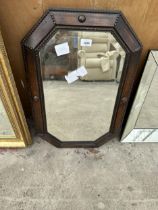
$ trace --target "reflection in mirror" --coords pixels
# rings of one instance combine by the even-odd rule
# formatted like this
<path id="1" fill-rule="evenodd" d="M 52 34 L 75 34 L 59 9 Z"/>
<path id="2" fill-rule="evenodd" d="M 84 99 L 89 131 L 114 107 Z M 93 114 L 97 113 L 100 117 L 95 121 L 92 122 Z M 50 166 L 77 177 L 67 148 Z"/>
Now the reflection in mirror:
<path id="1" fill-rule="evenodd" d="M 45 104 L 47 128 L 48 132 L 57 138 L 62 141 L 94 141 L 109 131 L 113 114 L 117 93 L 124 64 L 125 56 L 125 52 L 123 49 L 110 32 L 80 31 L 58 30 L 40 51 L 41 72 L 43 84 L 43 88 Z"/>
<path id="2" fill-rule="evenodd" d="M 8 138 L 8 136 L 11 137 L 11 136 L 14 137 L 15 135 L 12 127 L 7 114 L 5 109 L 1 100 L 1 97 L 0 100 L 0 138 Z"/>
<path id="3" fill-rule="evenodd" d="M 147 60 L 146 64 L 140 84 L 133 104 L 127 123 L 122 137 L 122 142 L 158 142 L 158 96 L 157 98 L 158 90 L 158 51 L 151 51 Z"/>

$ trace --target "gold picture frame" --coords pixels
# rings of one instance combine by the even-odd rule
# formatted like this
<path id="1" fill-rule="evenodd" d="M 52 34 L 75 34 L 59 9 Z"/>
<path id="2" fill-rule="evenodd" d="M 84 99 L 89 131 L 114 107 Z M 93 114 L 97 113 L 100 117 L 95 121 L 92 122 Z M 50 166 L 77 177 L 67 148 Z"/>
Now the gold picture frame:
<path id="1" fill-rule="evenodd" d="M 0 133 L 0 148 L 5 147 L 9 148 L 14 147 L 18 148 L 19 147 L 25 147 L 30 144 L 32 143 L 31 137 L 28 128 L 24 114 L 20 100 L 18 93 L 13 76 L 8 58 L 4 44 L 1 33 L 0 31 L 0 99 L 4 108 L 15 135 L 1 135 Z"/>

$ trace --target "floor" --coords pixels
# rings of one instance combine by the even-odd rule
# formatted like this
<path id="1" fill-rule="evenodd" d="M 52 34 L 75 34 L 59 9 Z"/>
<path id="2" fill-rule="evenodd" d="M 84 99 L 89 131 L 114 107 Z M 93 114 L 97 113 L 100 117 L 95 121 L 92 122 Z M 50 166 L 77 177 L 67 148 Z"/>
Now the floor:
<path id="1" fill-rule="evenodd" d="M 150 143 L 138 144 L 122 144 L 114 140 L 99 148 L 93 149 L 59 149 L 42 140 L 35 136 L 33 145 L 25 149 L 0 149 L 0 206 L 2 210 L 90 210 L 158 210 L 158 144 Z"/>

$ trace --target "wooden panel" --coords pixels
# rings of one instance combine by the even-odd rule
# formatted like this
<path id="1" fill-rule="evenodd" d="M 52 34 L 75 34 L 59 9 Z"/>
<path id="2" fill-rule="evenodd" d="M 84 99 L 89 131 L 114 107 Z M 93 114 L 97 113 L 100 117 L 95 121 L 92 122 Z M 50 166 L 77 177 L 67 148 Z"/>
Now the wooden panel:
<path id="1" fill-rule="evenodd" d="M 23 37 L 37 20 L 42 15 L 43 11 L 41 7 L 42 3 L 42 1 L 32 0 L 26 0 L 28 1 L 23 0 L 17 1 L 19 0 L 7 0 L 5 1 L 1 1 L 0 8 L 0 24 L 5 44 L 12 69 L 15 80 L 20 96 L 25 112 L 29 114 L 31 109 L 30 109 L 27 97 L 27 92 L 25 88 L 26 87 L 25 78 L 25 74 L 22 55 L 21 50 L 20 41 L 21 41 Z"/>
<path id="2" fill-rule="evenodd" d="M 38 19 L 42 15 L 45 10 L 51 7 L 74 8 L 81 8 L 104 9 L 110 9 L 121 10 L 124 14 L 132 27 L 140 39 L 142 43 L 144 48 L 143 53 L 141 59 L 141 63 L 140 67 L 144 64 L 145 58 L 147 53 L 149 49 L 158 49 L 158 23 L 158 17 L 157 8 L 158 4 L 157 0 L 112 0 L 108 1 L 102 0 L 82 0 L 78 1 L 74 0 L 22 0 L 6 0 L 1 2 L 0 11 L 0 22 L 4 39 L 16 82 L 25 111 L 29 113 L 31 109 L 29 108 L 26 95 L 26 90 L 22 87 L 21 80 L 25 83 L 25 76 L 21 51 L 20 46 L 20 42 L 23 37 L 26 33 Z"/>
<path id="3" fill-rule="evenodd" d="M 84 8 L 82 9 L 87 8 L 93 8 L 94 2 L 94 0 L 77 0 L 79 1 L 75 0 L 52 0 L 54 1 L 50 0 L 43 0 L 43 9 L 54 8 L 52 7 L 65 8 Z"/>

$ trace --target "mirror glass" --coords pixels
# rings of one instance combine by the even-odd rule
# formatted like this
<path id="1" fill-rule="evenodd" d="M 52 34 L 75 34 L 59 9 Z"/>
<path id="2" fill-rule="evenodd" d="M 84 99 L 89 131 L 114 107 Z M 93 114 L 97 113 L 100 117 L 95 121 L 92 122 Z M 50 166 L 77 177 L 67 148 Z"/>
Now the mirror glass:
<path id="1" fill-rule="evenodd" d="M 11 136 L 15 136 L 13 129 L 10 122 L 7 114 L 2 102 L 1 98 L 0 97 L 0 138 L 7 138 Z"/>
<path id="2" fill-rule="evenodd" d="M 48 132 L 57 138 L 62 141 L 94 141 L 109 131 L 113 114 L 116 99 L 121 76 L 123 69 L 126 53 L 114 37 L 110 32 L 86 31 L 73 31 L 60 29 L 54 34 L 40 51 L 39 55 L 41 66 L 41 73 L 43 85 L 44 99 L 46 115 L 47 128 Z"/>
<path id="3" fill-rule="evenodd" d="M 122 138 L 122 142 L 158 142 L 158 88 L 158 51 L 151 51 L 147 60 L 145 67 L 139 87 L 132 107 Z"/>

